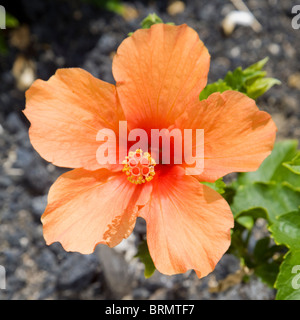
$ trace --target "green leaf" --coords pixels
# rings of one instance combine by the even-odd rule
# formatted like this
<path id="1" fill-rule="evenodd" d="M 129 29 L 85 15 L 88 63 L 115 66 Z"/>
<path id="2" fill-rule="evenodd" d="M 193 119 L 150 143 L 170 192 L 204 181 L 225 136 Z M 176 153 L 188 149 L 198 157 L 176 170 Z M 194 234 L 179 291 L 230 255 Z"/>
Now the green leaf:
<path id="1" fill-rule="evenodd" d="M 287 246 L 292 250 L 300 250 L 300 211 L 293 211 L 295 212 L 290 212 L 286 214 L 279 217 L 269 228 L 277 244 L 283 244 Z"/>
<path id="2" fill-rule="evenodd" d="M 255 99 L 259 97 L 276 84 L 280 84 L 281 82 L 274 78 L 266 78 L 266 71 L 261 70 L 268 61 L 268 57 L 265 58 L 250 66 L 245 69 L 241 67 L 236 68 L 234 71 L 229 71 L 226 75 L 224 79 L 220 79 L 216 82 L 212 84 L 207 85 L 204 89 L 199 95 L 200 100 L 206 99 L 211 93 L 216 92 L 223 92 L 227 90 L 236 90 L 246 94 L 251 98 Z"/>
<path id="3" fill-rule="evenodd" d="M 296 156 L 291 160 L 293 161 L 285 162 L 283 164 L 284 168 L 285 167 L 295 174 L 300 175 L 300 152 L 298 152 Z"/>
<path id="4" fill-rule="evenodd" d="M 236 221 L 247 229 L 250 230 L 252 229 L 256 220 L 256 219 L 261 218 L 268 220 L 268 213 L 265 208 L 256 207 L 255 208 L 251 208 L 246 210 L 241 211 L 237 216 L 236 219 Z"/>
<path id="5" fill-rule="evenodd" d="M 277 289 L 276 300 L 300 300 L 300 250 L 296 250 L 294 251 L 289 251 L 280 267 L 279 273 L 277 279 L 275 283 L 275 288 Z"/>
<path id="6" fill-rule="evenodd" d="M 245 84 L 245 86 L 248 86 L 252 84 L 257 80 L 266 76 L 266 71 L 262 71 L 262 69 L 265 65 L 269 59 L 268 57 L 265 58 L 251 65 L 242 71 L 242 78 Z"/>
<path id="7" fill-rule="evenodd" d="M 266 211 L 269 222 L 276 222 L 276 217 L 292 211 L 298 210 L 300 203 L 300 191 L 295 190 L 285 183 L 263 183 L 257 182 L 246 185 L 241 185 L 237 188 L 233 203 L 232 202 L 231 208 L 235 217 L 236 218 L 240 216 L 255 212 L 260 207 L 261 212 Z"/>
<path id="8" fill-rule="evenodd" d="M 268 213 L 265 208 L 259 207 L 255 207 L 253 208 L 247 209 L 240 212 L 237 216 L 237 221 L 240 221 L 241 218 L 251 217 L 254 221 L 255 220 L 259 218 L 262 218 L 267 220 L 268 218 Z"/>
<path id="9" fill-rule="evenodd" d="M 226 75 L 224 79 L 225 83 L 233 90 L 236 90 L 245 93 L 244 85 L 245 79 L 243 73 L 243 71 L 241 67 L 239 67 L 233 71 L 229 71 Z"/>
<path id="10" fill-rule="evenodd" d="M 6 27 L 9 28 L 14 28 L 18 27 L 20 23 L 19 23 L 18 19 L 9 13 L 6 13 Z"/>
<path id="11" fill-rule="evenodd" d="M 260 78 L 256 80 L 250 85 L 246 86 L 246 93 L 250 98 L 255 99 L 262 95 L 267 91 L 273 86 L 276 84 L 281 84 L 281 83 L 278 79 L 272 78 Z"/>
<path id="12" fill-rule="evenodd" d="M 225 192 L 226 184 L 224 182 L 222 177 L 220 178 L 214 182 L 213 183 L 207 182 L 200 182 L 203 184 L 208 186 L 214 190 L 221 194 L 224 194 Z"/>
<path id="13" fill-rule="evenodd" d="M 272 288 L 273 288 L 279 272 L 280 264 L 275 261 L 270 261 L 272 262 L 266 262 L 260 265 L 254 269 L 254 273 L 265 283 Z"/>
<path id="14" fill-rule="evenodd" d="M 149 29 L 152 25 L 162 23 L 164 23 L 162 19 L 155 13 L 150 13 L 141 23 L 142 30 L 143 29 Z M 168 22 L 164 24 L 172 25 L 176 25 L 172 22 Z M 130 36 L 134 33 L 133 32 L 131 32 L 127 34 Z"/>
<path id="15" fill-rule="evenodd" d="M 255 221 L 255 220 L 259 218 L 268 219 L 268 213 L 264 208 L 254 207 L 256 208 L 252 208 L 241 211 L 235 218 L 238 223 L 247 229 L 250 230 L 253 228 Z"/>
<path id="16" fill-rule="evenodd" d="M 232 88 L 226 84 L 227 83 L 223 80 L 219 79 L 217 82 L 210 84 L 205 87 L 200 94 L 200 100 L 203 100 L 208 98 L 208 96 L 215 92 L 219 92 L 221 93 L 227 90 L 232 90 Z"/>
<path id="17" fill-rule="evenodd" d="M 269 59 L 270 58 L 266 57 L 265 58 L 249 66 L 246 70 L 251 71 L 249 70 L 257 71 L 261 70 L 265 65 L 268 61 Z"/>
<path id="18" fill-rule="evenodd" d="M 274 253 L 273 250 L 270 250 L 270 244 L 271 240 L 270 237 L 265 237 L 263 238 L 258 240 L 256 243 L 253 253 L 255 260 L 256 263 L 259 264 L 263 263 L 269 259 L 270 258 L 271 258 Z"/>
<path id="19" fill-rule="evenodd" d="M 163 23 L 163 21 L 160 17 L 155 14 L 157 13 L 151 13 L 142 21 L 141 25 L 142 29 L 147 29 L 151 27 L 152 25 L 160 23 Z"/>
<path id="20" fill-rule="evenodd" d="M 230 186 L 226 186 L 224 189 L 224 193 L 222 193 L 222 196 L 228 203 L 230 206 L 232 203 L 236 192 L 235 188 L 234 188 Z"/>
<path id="21" fill-rule="evenodd" d="M 148 249 L 147 241 L 145 240 L 141 242 L 138 247 L 138 251 L 135 257 L 139 258 L 142 263 L 143 263 L 145 267 L 145 271 L 144 272 L 145 278 L 148 278 L 152 276 L 156 269 L 153 262 Z"/>
<path id="22" fill-rule="evenodd" d="M 239 216 L 236 220 L 238 223 L 247 229 L 250 230 L 253 228 L 254 224 L 255 220 L 254 222 L 253 216 L 252 218 L 251 215 L 247 216 L 249 215 L 245 215 L 243 216 Z"/>
<path id="23" fill-rule="evenodd" d="M 243 184 L 247 184 L 255 182 L 266 182 L 274 181 L 281 182 L 286 181 L 293 185 L 297 185 L 300 186 L 300 177 L 297 176 L 282 164 L 293 160 L 297 152 L 298 140 L 285 140 L 275 144 L 274 148 L 270 156 L 266 158 L 257 171 L 253 172 L 245 173 L 240 173 L 237 180 L 237 185 Z"/>

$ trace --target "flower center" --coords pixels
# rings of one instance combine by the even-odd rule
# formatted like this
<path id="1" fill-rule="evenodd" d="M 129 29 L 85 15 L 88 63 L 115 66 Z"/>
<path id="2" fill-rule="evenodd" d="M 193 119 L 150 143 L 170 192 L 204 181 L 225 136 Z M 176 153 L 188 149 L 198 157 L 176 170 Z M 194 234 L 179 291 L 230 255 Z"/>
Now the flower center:
<path id="1" fill-rule="evenodd" d="M 138 149 L 134 152 L 130 152 L 123 162 L 124 166 L 122 171 L 126 173 L 128 181 L 135 184 L 140 184 L 151 181 L 155 174 L 154 167 L 156 164 L 154 160 L 148 152 L 143 153 L 141 149 Z"/>

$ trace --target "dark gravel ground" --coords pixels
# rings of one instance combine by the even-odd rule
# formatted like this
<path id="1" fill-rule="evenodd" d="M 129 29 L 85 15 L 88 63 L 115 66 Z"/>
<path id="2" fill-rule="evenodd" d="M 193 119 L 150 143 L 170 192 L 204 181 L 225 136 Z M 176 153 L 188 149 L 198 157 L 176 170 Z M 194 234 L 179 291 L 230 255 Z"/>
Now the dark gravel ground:
<path id="1" fill-rule="evenodd" d="M 282 81 L 282 85 L 273 88 L 258 100 L 259 107 L 271 113 L 279 129 L 278 138 L 300 138 L 300 64 L 300 30 L 293 30 L 291 25 L 293 1 L 265 0 L 244 1 L 262 25 L 262 31 L 257 33 L 249 27 L 238 26 L 228 38 L 224 36 L 220 27 L 222 18 L 234 8 L 230 1 L 215 0 L 209 1 L 185 1 L 185 10 L 175 15 L 169 15 L 169 1 L 123 1 L 134 10 L 127 19 L 80 1 L 25 0 L 8 2 L 6 9 L 19 19 L 24 29 L 29 28 L 29 37 L 19 31 L 15 34 L 7 29 L 4 34 L 8 41 L 8 54 L 0 57 L 0 247 L 0 264 L 6 268 L 6 290 L 0 290 L 0 300 L 21 299 L 106 299 L 110 298 L 141 299 L 274 299 L 274 292 L 252 276 L 248 283 L 239 283 L 222 292 L 212 292 L 211 288 L 220 280 L 239 269 L 237 258 L 226 254 L 212 274 L 199 281 L 192 271 L 182 275 L 167 277 L 156 272 L 152 278 L 146 280 L 143 276 L 143 267 L 134 257 L 136 244 L 145 229 L 143 221 L 139 221 L 133 235 L 114 249 L 98 246 L 94 254 L 86 255 L 65 252 L 58 243 L 47 247 L 43 239 L 40 218 L 46 205 L 47 195 L 50 186 L 64 170 L 47 163 L 33 150 L 28 138 L 28 123 L 21 112 L 25 105 L 24 94 L 26 83 L 31 74 L 46 81 L 59 67 L 82 67 L 101 79 L 112 82 L 111 57 L 128 32 L 136 30 L 142 19 L 154 11 L 166 21 L 172 21 L 177 24 L 186 23 L 195 29 L 208 48 L 212 57 L 209 82 L 215 81 L 237 66 L 247 66 L 267 56 L 271 57 L 266 68 L 270 76 L 276 77 Z"/>

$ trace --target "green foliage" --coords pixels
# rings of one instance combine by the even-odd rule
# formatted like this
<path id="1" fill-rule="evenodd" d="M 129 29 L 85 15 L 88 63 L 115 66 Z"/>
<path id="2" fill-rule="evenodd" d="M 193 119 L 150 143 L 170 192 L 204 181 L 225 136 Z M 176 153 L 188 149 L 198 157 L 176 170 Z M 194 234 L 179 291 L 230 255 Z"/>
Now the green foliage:
<path id="1" fill-rule="evenodd" d="M 141 23 L 141 28 L 144 29 L 149 29 L 152 25 L 162 23 L 164 23 L 162 19 L 155 13 L 151 13 L 146 18 L 145 17 Z M 168 22 L 164 24 L 174 25 L 174 23 L 170 22 Z M 134 33 L 133 32 L 131 32 L 127 34 L 130 36 Z"/>
<path id="2" fill-rule="evenodd" d="M 20 24 L 17 18 L 10 14 L 11 13 L 6 13 L 6 27 L 9 28 L 15 28 L 19 26 Z"/>
<path id="3" fill-rule="evenodd" d="M 278 289 L 276 299 L 293 300 L 300 300 L 300 229 L 300 210 L 292 212 L 290 212 L 279 217 L 269 229 L 270 229 L 276 243 L 283 244 L 289 248 L 289 252 L 285 256 L 279 271 L 275 286 Z"/>
<path id="4" fill-rule="evenodd" d="M 300 300 L 300 250 L 292 250 L 287 253 L 282 264 L 281 264 L 279 273 L 276 280 L 275 287 L 277 289 L 276 300 Z"/>
<path id="5" fill-rule="evenodd" d="M 300 185 L 300 177 L 295 176 L 295 174 L 286 168 L 286 164 L 290 162 L 294 159 L 297 154 L 297 148 L 298 144 L 297 140 L 287 140 L 280 142 L 276 143 L 273 150 L 271 154 L 262 164 L 256 172 L 241 173 L 239 176 L 237 182 L 238 185 L 243 185 L 248 184 L 252 182 L 263 182 L 267 183 L 271 181 L 280 182 L 286 181 L 294 185 Z"/>
<path id="6" fill-rule="evenodd" d="M 206 185 L 218 192 L 218 193 L 223 194 L 225 193 L 226 184 L 224 183 L 223 178 L 221 178 L 217 180 L 213 183 L 206 182 L 202 182 L 202 184 Z"/>
<path id="7" fill-rule="evenodd" d="M 219 79 L 217 82 L 207 85 L 204 89 L 200 94 L 200 100 L 207 99 L 209 95 L 215 92 L 223 92 L 227 90 L 234 90 L 239 91 L 246 94 L 251 98 L 256 99 L 267 91 L 276 84 L 280 84 L 280 81 L 274 78 L 266 78 L 266 71 L 261 70 L 268 61 L 268 56 L 262 60 L 252 65 L 245 69 L 239 67 L 233 71 L 229 71 L 226 75 L 224 79 Z"/>
<path id="8" fill-rule="evenodd" d="M 271 287 L 273 286 L 276 280 L 280 265 L 280 261 L 272 258 L 278 251 L 282 249 L 281 247 L 276 245 L 272 244 L 271 238 L 267 236 L 257 241 L 253 253 L 253 268 L 256 275 L 262 279 L 262 281 L 269 285 Z"/>
<path id="9" fill-rule="evenodd" d="M 291 171 L 291 172 L 295 174 L 300 175 L 300 152 L 298 152 L 296 156 L 290 161 L 282 163 L 284 164 L 282 165 Z"/>
<path id="10" fill-rule="evenodd" d="M 145 278 L 147 278 L 151 277 L 153 273 L 154 273 L 156 268 L 155 267 L 149 252 L 146 240 L 145 240 L 141 242 L 138 247 L 138 251 L 135 257 L 139 258 L 142 263 L 143 263 L 145 268 L 144 273 Z"/>
<path id="11" fill-rule="evenodd" d="M 157 13 L 150 13 L 141 23 L 142 30 L 143 29 L 147 29 L 151 27 L 152 25 L 160 23 L 163 23 L 163 21 L 160 17 L 155 14 Z"/>
<path id="12" fill-rule="evenodd" d="M 209 84 L 204 88 L 200 94 L 200 100 L 203 100 L 208 98 L 208 96 L 215 92 L 219 92 L 221 93 L 228 90 L 233 90 L 224 80 L 220 79 L 216 82 L 211 84 Z"/>
<path id="13" fill-rule="evenodd" d="M 147 29 L 151 27 L 151 26 L 155 24 L 164 23 L 162 19 L 154 13 L 150 13 L 141 23 L 142 30 L 143 29 Z M 168 22 L 164 24 L 174 25 L 174 23 L 172 22 Z"/>
<path id="14" fill-rule="evenodd" d="M 233 238 L 237 238 L 232 244 L 230 250 L 242 259 L 243 263 L 254 270 L 255 274 L 268 284 L 278 289 L 276 299 L 300 299 L 300 290 L 292 288 L 292 282 L 296 275 L 292 270 L 295 264 L 300 264 L 300 195 L 300 176 L 298 170 L 299 153 L 296 140 L 287 140 L 276 143 L 272 152 L 265 160 L 257 171 L 239 174 L 238 179 L 230 186 L 235 188 L 235 195 L 232 202 L 231 207 L 239 227 L 234 229 Z M 272 244 L 273 240 L 269 236 L 258 241 L 252 254 L 238 238 L 242 237 L 245 231 L 249 238 L 257 218 L 263 218 L 276 243 Z M 243 250 L 238 250 L 235 246 L 243 246 Z M 246 219 L 246 223 L 241 219 Z"/>
<path id="15" fill-rule="evenodd" d="M 274 287 L 275 282 L 279 271 L 280 266 L 280 262 L 276 261 L 273 261 L 269 262 L 267 261 L 255 267 L 254 270 L 255 275 L 257 276 L 265 283 L 270 287 Z"/>
<path id="16" fill-rule="evenodd" d="M 276 243 L 285 245 L 292 250 L 300 250 L 300 211 L 293 211 L 295 212 L 290 212 L 284 215 L 279 216 L 272 226 L 269 228 L 276 242 Z M 300 259 L 299 262 L 300 264 Z"/>
<path id="17" fill-rule="evenodd" d="M 300 204 L 300 192 L 291 187 L 289 184 L 272 182 L 267 183 L 259 182 L 256 182 L 245 185 L 240 185 L 237 189 L 231 208 L 235 217 L 238 218 L 241 214 L 252 217 L 258 212 L 253 209 L 259 208 L 266 212 L 265 218 L 271 223 L 275 221 L 277 216 L 278 216 L 297 209 Z"/>
<path id="18" fill-rule="evenodd" d="M 275 221 L 276 216 L 297 209 L 299 204 L 299 196 L 300 176 L 296 175 L 285 166 L 297 153 L 297 140 L 287 140 L 285 141 L 276 143 L 270 156 L 265 160 L 257 171 L 239 174 L 237 181 L 231 185 L 235 187 L 236 193 L 232 206 L 233 213 L 238 220 L 240 216 L 246 216 L 253 220 L 258 208 L 265 213 L 264 218 L 271 222 Z"/>

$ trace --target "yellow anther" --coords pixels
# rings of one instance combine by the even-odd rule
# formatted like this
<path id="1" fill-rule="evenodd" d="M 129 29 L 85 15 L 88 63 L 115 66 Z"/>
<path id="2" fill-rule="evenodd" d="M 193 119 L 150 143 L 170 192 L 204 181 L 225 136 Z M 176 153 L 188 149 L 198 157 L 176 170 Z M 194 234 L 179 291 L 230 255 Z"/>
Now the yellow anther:
<path id="1" fill-rule="evenodd" d="M 128 155 L 122 163 L 125 167 L 121 170 L 126 173 L 128 181 L 135 184 L 142 184 L 148 182 L 152 180 L 154 175 L 155 175 L 154 168 L 156 164 L 154 160 L 148 152 L 143 153 L 142 149 L 138 149 L 134 152 L 130 151 Z"/>

